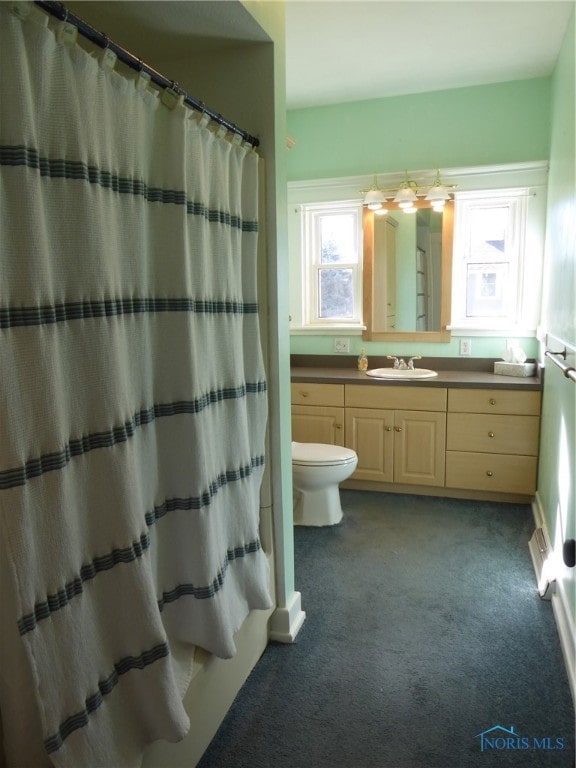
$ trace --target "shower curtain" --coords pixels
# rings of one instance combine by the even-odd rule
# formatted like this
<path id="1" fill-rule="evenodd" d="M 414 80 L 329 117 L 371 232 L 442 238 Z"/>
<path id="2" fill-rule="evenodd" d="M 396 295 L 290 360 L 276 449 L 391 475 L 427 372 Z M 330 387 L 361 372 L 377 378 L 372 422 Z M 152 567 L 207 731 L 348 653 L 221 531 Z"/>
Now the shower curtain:
<path id="1" fill-rule="evenodd" d="M 26 4 L 27 16 L 3 2 L 0 6 L 0 530 L 0 589 L 3 634 L 0 650 L 0 700 L 9 764 L 120 768 L 139 765 L 143 745 L 159 738 L 179 740 L 190 726 L 181 701 L 189 679 L 194 645 L 226 659 L 236 653 L 233 636 L 250 610 L 270 608 L 268 563 L 258 536 L 259 492 L 265 460 L 266 385 L 260 346 L 256 278 L 258 156 L 251 148 L 218 136 L 186 108 L 114 71 L 100 55 L 90 54 L 69 39 L 66 28 Z"/>

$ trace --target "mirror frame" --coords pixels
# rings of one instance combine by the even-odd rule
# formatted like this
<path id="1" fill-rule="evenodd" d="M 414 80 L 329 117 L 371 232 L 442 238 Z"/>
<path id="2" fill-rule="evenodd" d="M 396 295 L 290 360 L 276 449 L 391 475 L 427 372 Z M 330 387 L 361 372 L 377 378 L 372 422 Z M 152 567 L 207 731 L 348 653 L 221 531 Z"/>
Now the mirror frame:
<path id="1" fill-rule="evenodd" d="M 445 203 L 442 221 L 441 279 L 440 314 L 440 331 L 379 331 L 373 327 L 374 288 L 373 283 L 374 251 L 374 212 L 364 207 L 363 212 L 363 313 L 365 329 L 362 336 L 365 341 L 404 341 L 427 342 L 450 342 L 451 334 L 449 329 L 451 310 L 451 300 L 454 202 L 450 200 Z M 419 208 L 431 208 L 429 201 L 419 200 L 414 205 Z M 399 210 L 395 203 L 385 203 L 388 210 Z"/>

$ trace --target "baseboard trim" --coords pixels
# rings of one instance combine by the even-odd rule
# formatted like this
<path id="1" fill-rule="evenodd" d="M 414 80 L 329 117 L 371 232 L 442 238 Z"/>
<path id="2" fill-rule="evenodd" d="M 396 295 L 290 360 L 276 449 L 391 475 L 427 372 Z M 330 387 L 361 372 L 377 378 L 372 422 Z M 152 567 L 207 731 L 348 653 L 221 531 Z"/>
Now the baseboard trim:
<path id="1" fill-rule="evenodd" d="M 293 592 L 290 600 L 287 606 L 278 606 L 275 610 L 270 618 L 269 625 L 269 639 L 273 641 L 285 643 L 294 643 L 299 632 L 306 618 L 306 614 L 301 608 L 301 592 Z"/>
<path id="2" fill-rule="evenodd" d="M 474 490 L 454 489 L 441 486 L 433 486 L 409 484 L 388 483 L 377 481 L 351 479 L 341 483 L 340 488 L 344 489 L 381 492 L 398 494 L 421 495 L 439 497 L 510 503 L 521 503 L 530 504 L 534 497 L 530 495 L 493 492 Z"/>
<path id="3" fill-rule="evenodd" d="M 567 673 L 573 700 L 576 707 L 576 661 L 575 657 L 576 649 L 576 634 L 574 626 L 570 619 L 570 614 L 566 594 L 561 582 L 556 585 L 556 590 L 552 597 L 552 607 L 556 623 Z"/>
<path id="4" fill-rule="evenodd" d="M 532 509 L 535 526 L 536 528 L 540 527 L 544 529 L 547 536 L 548 536 L 548 533 L 544 517 L 543 510 L 538 492 L 536 492 L 535 496 L 532 503 Z"/>
<path id="5" fill-rule="evenodd" d="M 555 588 L 551 600 L 553 613 L 557 629 L 573 701 L 576 707 L 576 627 L 571 620 L 571 614 L 568 603 L 568 599 L 562 581 L 555 581 Z M 546 523 L 540 498 L 537 492 L 532 505 L 533 516 L 536 528 L 542 528 L 547 541 L 551 541 Z"/>

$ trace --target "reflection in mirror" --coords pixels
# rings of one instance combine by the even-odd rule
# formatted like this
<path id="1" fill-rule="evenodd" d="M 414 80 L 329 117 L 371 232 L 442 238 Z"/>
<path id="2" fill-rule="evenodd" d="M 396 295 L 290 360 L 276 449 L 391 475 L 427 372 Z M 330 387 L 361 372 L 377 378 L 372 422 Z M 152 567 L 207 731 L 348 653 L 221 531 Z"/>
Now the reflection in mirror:
<path id="1" fill-rule="evenodd" d="M 388 204 L 389 213 L 383 217 L 365 208 L 363 216 L 364 300 L 364 314 L 366 329 L 364 336 L 365 340 L 450 341 L 450 332 L 446 329 L 449 323 L 453 224 L 453 204 L 447 203 L 443 212 L 434 212 L 426 201 L 418 201 L 415 212 L 406 214 Z"/>

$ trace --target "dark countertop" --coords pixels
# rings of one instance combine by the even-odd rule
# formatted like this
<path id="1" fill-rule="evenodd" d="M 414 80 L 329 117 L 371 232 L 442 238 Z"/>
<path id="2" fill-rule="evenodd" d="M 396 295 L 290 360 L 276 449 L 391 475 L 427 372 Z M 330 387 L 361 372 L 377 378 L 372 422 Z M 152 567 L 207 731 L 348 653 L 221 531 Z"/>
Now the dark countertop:
<path id="1" fill-rule="evenodd" d="M 542 389 L 542 369 L 538 365 L 536 377 L 516 377 L 493 374 L 493 360 L 482 359 L 461 361 L 457 358 L 424 358 L 416 362 L 416 367 L 432 369 L 439 374 L 433 378 L 414 380 L 401 379 L 397 380 L 377 379 L 356 370 L 356 358 L 345 357 L 343 361 L 333 356 L 318 357 L 297 355 L 291 361 L 291 382 L 296 383 L 327 383 L 356 384 L 376 386 L 443 387 L 466 388 L 515 389 L 529 391 Z M 384 367 L 392 367 L 392 361 L 382 358 L 374 358 L 369 360 L 369 369 Z M 474 369 L 475 361 L 478 369 Z"/>

